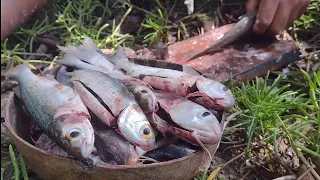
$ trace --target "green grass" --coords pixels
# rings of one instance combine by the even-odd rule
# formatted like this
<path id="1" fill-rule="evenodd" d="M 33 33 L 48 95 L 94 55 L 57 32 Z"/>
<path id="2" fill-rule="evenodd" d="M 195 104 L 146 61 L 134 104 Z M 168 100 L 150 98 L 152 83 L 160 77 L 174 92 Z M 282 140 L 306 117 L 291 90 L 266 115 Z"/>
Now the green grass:
<path id="1" fill-rule="evenodd" d="M 258 78 L 255 80 L 248 83 L 242 83 L 240 87 L 236 87 L 232 88 L 234 94 L 236 98 L 237 104 L 234 109 L 234 111 L 248 109 L 249 113 L 242 115 L 237 124 L 229 128 L 229 131 L 237 127 L 242 126 L 246 127 L 246 140 L 247 144 L 246 151 L 249 152 L 252 148 L 255 137 L 260 136 L 263 142 L 270 143 L 277 147 L 279 139 L 284 138 L 288 140 L 293 148 L 297 151 L 301 151 L 312 156 L 320 157 L 320 140 L 320 131 L 319 127 L 320 121 L 320 111 L 319 107 L 320 99 L 320 72 L 315 72 L 310 75 L 301 69 L 299 75 L 304 78 L 302 85 L 307 88 L 299 87 L 291 87 L 296 86 L 289 83 L 283 83 L 283 76 L 279 75 L 276 79 L 269 79 L 269 73 L 264 79 Z"/>
<path id="2" fill-rule="evenodd" d="M 318 28 L 319 31 L 320 25 L 320 13 L 319 15 L 320 9 L 320 4 L 319 0 L 312 0 L 310 4 L 307 9 L 307 10 L 300 18 L 294 22 L 294 26 L 298 28 L 308 29 L 317 28 Z"/>
<path id="3" fill-rule="evenodd" d="M 14 167 L 13 168 L 13 172 L 12 179 L 16 180 L 25 179 L 23 180 L 28 180 L 29 179 L 27 171 L 27 168 L 23 158 L 21 154 L 19 154 L 17 158 L 16 154 L 13 149 L 13 147 L 10 143 L 9 148 L 9 150 L 8 150 L 10 158 L 11 161 L 9 161 L 5 163 L 1 163 L 1 169 L 2 167 L 1 176 L 1 180 L 4 180 L 5 178 L 4 176 L 6 169 L 10 166 Z M 6 179 L 8 178 L 7 176 Z"/>
<path id="4" fill-rule="evenodd" d="M 147 43 L 152 44 L 156 43 L 158 41 L 162 41 L 163 43 L 167 43 L 169 34 L 168 18 L 166 12 L 164 15 L 163 12 L 159 9 L 156 11 L 158 12 L 156 15 L 152 14 L 152 16 L 148 14 L 146 19 L 144 23 L 141 24 L 141 28 L 142 27 L 146 29 L 151 29 L 153 32 L 150 33 L 145 36 L 143 42 Z"/>

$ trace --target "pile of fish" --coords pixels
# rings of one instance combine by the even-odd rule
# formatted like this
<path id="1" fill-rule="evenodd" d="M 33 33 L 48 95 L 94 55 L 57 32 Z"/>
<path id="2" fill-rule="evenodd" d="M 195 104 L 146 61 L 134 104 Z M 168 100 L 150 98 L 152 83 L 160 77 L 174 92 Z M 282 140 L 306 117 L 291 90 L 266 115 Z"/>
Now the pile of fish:
<path id="1" fill-rule="evenodd" d="M 55 144 L 59 150 L 49 151 L 62 156 L 70 156 L 80 160 L 90 158 L 94 153 L 101 161 L 112 164 L 136 165 L 141 157 L 147 157 L 156 161 L 165 161 L 181 157 L 195 152 L 197 148 L 215 144 L 221 139 L 222 131 L 217 116 L 217 112 L 225 111 L 232 107 L 235 102 L 233 95 L 229 89 L 221 83 L 207 78 L 188 66 L 167 63 L 162 61 L 134 59 L 128 59 L 120 45 L 113 55 L 104 55 L 90 38 L 86 38 L 82 45 L 78 46 L 65 47 L 59 46 L 58 48 L 65 53 L 63 57 L 55 62 L 61 64 L 53 77 L 51 74 L 37 75 L 31 71 L 28 64 L 21 64 L 7 72 L 6 76 L 13 77 L 18 81 L 21 99 L 27 111 L 36 126 L 43 134 L 35 140 L 36 147 Z"/>

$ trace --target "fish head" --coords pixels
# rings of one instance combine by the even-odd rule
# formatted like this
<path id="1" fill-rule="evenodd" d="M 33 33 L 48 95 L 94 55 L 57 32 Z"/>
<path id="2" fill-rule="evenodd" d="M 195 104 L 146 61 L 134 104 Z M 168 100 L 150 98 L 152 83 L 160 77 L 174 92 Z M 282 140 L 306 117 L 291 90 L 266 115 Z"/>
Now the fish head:
<path id="1" fill-rule="evenodd" d="M 235 105 L 235 99 L 233 94 L 231 91 L 231 90 L 221 83 L 217 81 L 212 80 L 207 78 L 202 77 L 197 80 L 196 85 L 199 91 L 204 93 L 206 94 L 215 101 L 215 103 L 223 109 L 228 109 Z"/>
<path id="2" fill-rule="evenodd" d="M 181 127 L 191 132 L 195 132 L 198 136 L 201 142 L 205 144 L 214 144 L 220 140 L 222 134 L 222 130 L 218 120 L 211 112 L 202 106 L 198 104 L 188 100 L 187 100 L 180 103 L 173 108 L 169 112 L 170 116 L 175 123 Z"/>
<path id="3" fill-rule="evenodd" d="M 133 89 L 133 93 L 135 97 L 139 104 L 139 105 L 144 112 L 155 112 L 156 104 L 157 103 L 156 98 L 153 92 L 150 88 L 143 86 L 134 86 Z"/>
<path id="4" fill-rule="evenodd" d="M 154 131 L 149 122 L 147 118 L 141 109 L 138 104 L 132 104 L 125 109 L 121 112 L 118 118 L 118 127 L 120 131 L 120 132 L 123 136 L 125 138 L 133 144 L 139 147 L 144 150 L 150 150 L 154 148 L 155 144 L 155 136 Z"/>
<path id="5" fill-rule="evenodd" d="M 81 159 L 88 158 L 91 154 L 93 150 L 94 146 L 94 131 L 92 126 L 89 120 L 89 116 L 87 114 L 75 113 L 71 113 L 67 114 L 62 114 L 54 118 L 53 122 L 50 129 L 56 140 L 57 144 L 69 154 L 74 157 Z"/>

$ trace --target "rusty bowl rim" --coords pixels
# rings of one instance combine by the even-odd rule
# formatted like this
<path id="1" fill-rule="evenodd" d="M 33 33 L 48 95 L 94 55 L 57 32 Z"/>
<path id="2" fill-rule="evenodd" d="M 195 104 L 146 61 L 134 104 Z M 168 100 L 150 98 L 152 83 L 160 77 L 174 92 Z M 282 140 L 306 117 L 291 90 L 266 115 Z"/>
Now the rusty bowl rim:
<path id="1" fill-rule="evenodd" d="M 11 136 L 13 136 L 23 144 L 36 151 L 53 157 L 67 160 L 76 162 L 74 161 L 77 161 L 66 157 L 59 156 L 51 153 L 50 153 L 38 148 L 26 141 L 18 135 L 17 134 L 14 130 L 10 123 L 10 118 L 7 118 L 10 114 L 9 106 L 14 100 L 17 97 L 14 92 L 10 92 L 9 97 L 8 95 L 7 105 L 5 111 L 5 125 L 9 132 Z M 193 156 L 203 154 L 202 150 L 196 152 L 178 159 L 170 160 L 165 162 L 161 162 L 149 164 L 134 165 L 113 165 L 105 163 L 100 163 L 100 162 L 94 165 L 94 166 L 102 168 L 113 169 L 132 169 L 149 168 L 161 166 L 168 165 L 189 159 Z M 21 100 L 18 97 L 19 101 Z"/>

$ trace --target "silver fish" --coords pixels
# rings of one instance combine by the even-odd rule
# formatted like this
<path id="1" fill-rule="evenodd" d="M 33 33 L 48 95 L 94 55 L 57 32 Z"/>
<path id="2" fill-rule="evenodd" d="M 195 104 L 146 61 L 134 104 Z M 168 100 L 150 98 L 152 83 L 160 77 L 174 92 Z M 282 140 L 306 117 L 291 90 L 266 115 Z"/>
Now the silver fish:
<path id="1" fill-rule="evenodd" d="M 155 94 L 158 100 L 159 105 L 170 117 L 173 122 L 182 128 L 174 126 L 168 128 L 170 132 L 189 142 L 197 144 L 197 142 L 193 134 L 195 133 L 203 144 L 214 144 L 219 141 L 222 135 L 222 130 L 218 120 L 211 112 L 202 106 L 175 94 L 162 91 L 155 91 Z"/>
<path id="2" fill-rule="evenodd" d="M 96 124 L 98 125 L 94 125 L 96 139 L 95 144 L 99 153 L 99 155 L 103 161 L 109 163 L 109 164 L 128 165 L 134 165 L 138 164 L 139 156 L 135 150 L 133 145 L 129 144 L 131 143 L 125 139 L 118 133 L 114 130 L 110 128 L 106 127 L 101 124 Z"/>
<path id="3" fill-rule="evenodd" d="M 117 125 L 121 134 L 128 140 L 134 144 L 144 149 L 148 150 L 153 148 L 155 141 L 155 137 L 151 125 L 132 94 L 127 89 L 125 85 L 120 81 L 104 73 L 93 70 L 78 70 L 71 73 L 71 80 L 74 85 L 76 90 L 78 91 L 84 102 L 92 112 L 96 114 L 98 118 L 105 122 L 108 125 L 112 127 Z M 109 119 L 110 114 L 116 119 Z"/>
<path id="4" fill-rule="evenodd" d="M 150 112 L 154 112 L 156 109 L 156 100 L 152 87 L 148 84 L 138 79 L 133 78 L 125 75 L 120 72 L 114 71 L 107 71 L 91 64 L 82 61 L 74 55 L 70 54 L 65 54 L 63 58 L 56 61 L 57 62 L 66 65 L 66 66 L 75 67 L 78 69 L 86 70 L 86 69 L 99 71 L 104 73 L 110 76 L 123 82 L 124 84 L 127 88 L 135 97 L 138 102 L 139 105 L 143 111 L 147 113 Z M 61 82 L 63 82 L 66 78 L 63 77 L 69 77 L 68 73 L 65 72 L 65 68 L 59 70 L 58 75 L 61 74 Z"/>
<path id="5" fill-rule="evenodd" d="M 21 98 L 24 103 L 29 114 L 31 115 L 34 122 L 52 139 L 65 151 L 72 156 L 80 159 L 87 158 L 92 152 L 94 144 L 94 134 L 92 126 L 90 122 L 90 116 L 86 107 L 77 93 L 71 88 L 61 84 L 56 81 L 50 80 L 33 74 L 28 64 L 21 64 L 10 70 L 6 74 L 6 76 L 12 77 L 18 80 Z"/>
<path id="6" fill-rule="evenodd" d="M 192 97 L 200 95 L 205 97 L 208 104 L 204 101 L 199 103 L 207 108 L 214 109 L 223 109 L 223 110 L 231 108 L 235 102 L 234 96 L 230 90 L 220 82 L 210 79 L 200 75 L 188 74 L 184 72 L 171 69 L 159 68 L 137 64 L 133 62 L 129 61 L 124 52 L 123 48 L 119 45 L 116 56 L 109 58 L 109 60 L 116 65 L 116 68 L 124 70 L 126 74 L 132 77 L 138 77 L 153 87 L 159 89 L 174 92 L 180 95 L 184 96 L 188 96 Z"/>
<path id="7" fill-rule="evenodd" d="M 110 71 L 114 70 L 114 65 L 103 56 L 101 51 L 96 45 L 93 40 L 87 37 L 84 40 L 83 44 L 77 47 L 75 46 L 65 47 L 57 45 L 58 48 L 65 53 L 74 55 L 80 59 L 86 62 L 103 69 L 106 70 Z"/>

